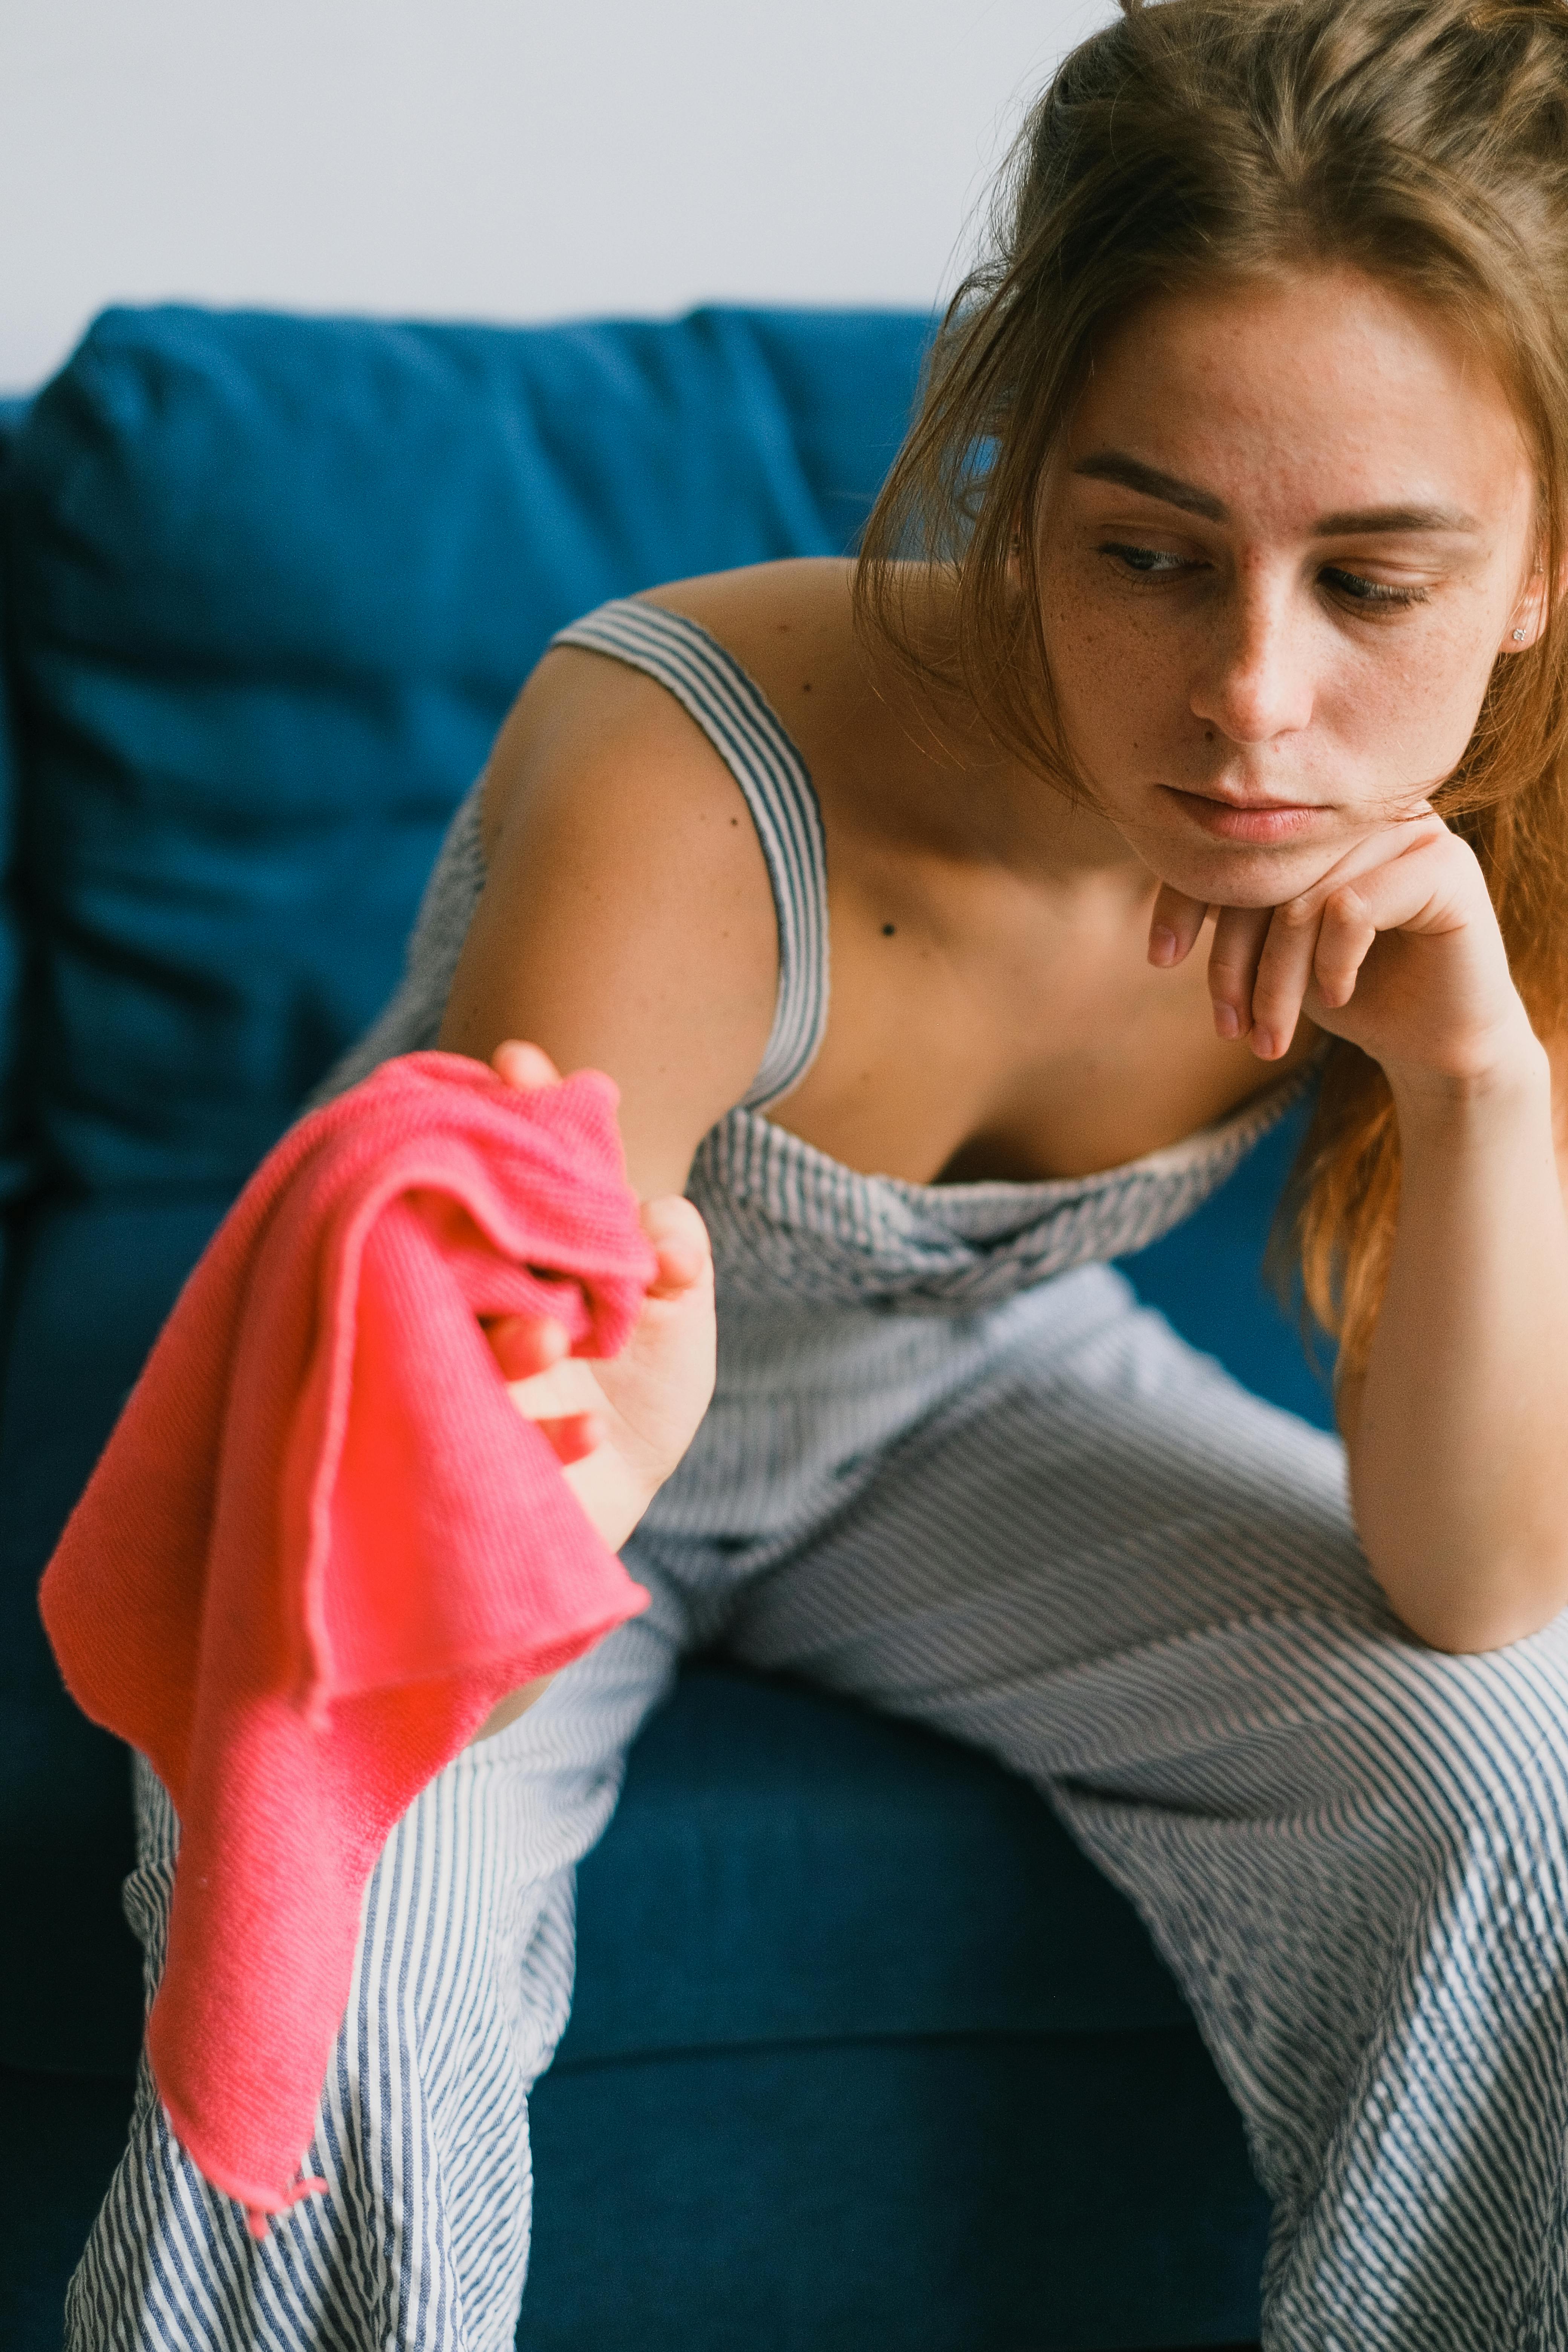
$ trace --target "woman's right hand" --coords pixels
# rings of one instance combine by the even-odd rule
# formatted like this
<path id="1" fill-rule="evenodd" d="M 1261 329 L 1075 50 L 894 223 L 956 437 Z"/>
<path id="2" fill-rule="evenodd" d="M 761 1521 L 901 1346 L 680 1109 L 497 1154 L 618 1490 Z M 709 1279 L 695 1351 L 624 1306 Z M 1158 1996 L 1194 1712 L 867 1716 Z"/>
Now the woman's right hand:
<path id="1" fill-rule="evenodd" d="M 573 1358 L 564 1327 L 552 1320 L 509 1317 L 487 1325 L 487 1336 L 518 1410 L 533 1421 L 551 1443 L 584 1511 L 609 1548 L 618 1551 L 691 1443 L 712 1394 L 715 1358 L 713 1274 L 706 1227 L 691 1202 L 676 1194 L 645 1203 L 640 1216 L 658 1264 L 637 1324 L 624 1350 L 610 1360 Z M 561 1083 L 560 1073 L 541 1048 L 510 1040 L 496 1049 L 491 1065 L 505 1082 L 524 1091 Z"/>

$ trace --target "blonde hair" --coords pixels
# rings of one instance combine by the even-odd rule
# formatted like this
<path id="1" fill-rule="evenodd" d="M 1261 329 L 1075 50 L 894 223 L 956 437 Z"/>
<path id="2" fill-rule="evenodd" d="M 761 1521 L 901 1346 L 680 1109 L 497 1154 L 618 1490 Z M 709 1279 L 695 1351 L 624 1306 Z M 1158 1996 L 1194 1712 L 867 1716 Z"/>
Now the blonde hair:
<path id="1" fill-rule="evenodd" d="M 1520 992 L 1542 1036 L 1561 1031 L 1568 1007 L 1568 641 L 1556 593 L 1568 493 L 1568 5 L 1553 0 L 1123 0 L 1123 16 L 1071 52 L 1029 114 L 997 192 L 988 256 L 959 289 L 933 344 L 920 413 L 868 521 L 856 579 L 857 623 L 925 685 L 962 686 L 1002 740 L 1040 773 L 1078 791 L 1059 740 L 1031 532 L 1020 533 L 1097 349 L 1134 307 L 1156 296 L 1322 267 L 1351 267 L 1426 304 L 1475 337 L 1512 397 L 1539 468 L 1547 623 L 1534 648 L 1497 661 L 1465 756 L 1433 798 L 1480 857 Z M 1342 1368 L 1363 1362 L 1384 1287 L 1399 1193 L 1398 1131 L 1383 1072 L 1353 1046 L 1334 1044 L 1283 1217 L 1311 1313 L 1340 1339 Z M 951 646 L 935 651 L 907 593 L 910 557 L 954 570 L 956 628 Z"/>

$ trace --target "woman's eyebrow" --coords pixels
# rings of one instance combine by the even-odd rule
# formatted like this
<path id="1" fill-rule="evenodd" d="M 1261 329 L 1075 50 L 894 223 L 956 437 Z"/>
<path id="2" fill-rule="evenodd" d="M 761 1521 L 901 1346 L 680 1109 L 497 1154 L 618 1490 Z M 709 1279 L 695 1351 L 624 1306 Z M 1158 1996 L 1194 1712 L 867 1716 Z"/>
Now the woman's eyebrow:
<path id="1" fill-rule="evenodd" d="M 1222 522 L 1229 520 L 1229 509 L 1212 494 L 1146 465 L 1123 453 L 1110 450 L 1085 458 L 1071 467 L 1076 476 L 1110 481 L 1214 521 Z"/>
<path id="2" fill-rule="evenodd" d="M 1384 532 L 1430 531 L 1456 533 L 1478 533 L 1481 528 L 1479 521 L 1461 510 L 1438 507 L 1392 507 L 1335 513 L 1321 518 L 1313 527 L 1315 536 L 1365 534 Z"/>
<path id="3" fill-rule="evenodd" d="M 1088 457 L 1072 466 L 1074 475 L 1116 483 L 1138 493 L 1218 523 L 1231 518 L 1226 504 L 1211 493 L 1149 466 L 1122 452 L 1106 451 Z M 1340 511 L 1321 517 L 1311 528 L 1317 537 L 1418 531 L 1475 533 L 1481 528 L 1476 519 L 1458 509 L 1426 505 L 1385 507 Z"/>

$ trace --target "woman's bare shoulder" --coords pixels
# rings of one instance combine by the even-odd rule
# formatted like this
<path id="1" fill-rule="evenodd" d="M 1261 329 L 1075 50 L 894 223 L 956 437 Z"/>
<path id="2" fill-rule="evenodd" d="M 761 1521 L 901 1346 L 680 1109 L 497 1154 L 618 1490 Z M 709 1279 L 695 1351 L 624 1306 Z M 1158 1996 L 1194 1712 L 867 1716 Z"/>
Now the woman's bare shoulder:
<path id="1" fill-rule="evenodd" d="M 646 592 L 643 599 L 694 619 L 726 644 L 733 632 L 749 636 L 763 632 L 807 628 L 828 631 L 849 626 L 854 565 L 849 558 L 796 558 L 773 561 L 668 583 Z"/>
<path id="2" fill-rule="evenodd" d="M 509 1034 L 541 1044 L 563 1068 L 590 1065 L 608 1071 L 621 1087 L 623 1130 L 634 1180 L 644 1192 L 678 1190 L 700 1134 L 745 1091 L 762 1057 L 773 1016 L 777 971 L 776 918 L 761 845 L 733 777 L 708 739 L 662 686 L 614 657 L 568 646 L 548 652 L 519 698 L 490 756 L 481 812 L 487 881 L 454 982 L 442 1042 L 484 1058 Z"/>
<path id="3" fill-rule="evenodd" d="M 905 762 L 922 719 L 911 708 L 907 681 L 857 629 L 853 598 L 855 566 L 849 559 L 814 558 L 778 562 L 668 584 L 649 593 L 647 599 L 699 623 L 736 659 L 763 694 L 803 753 L 830 821 L 850 816 L 863 778 L 890 760 Z"/>
<path id="4" fill-rule="evenodd" d="M 651 592 L 647 599 L 699 623 L 738 661 L 788 727 L 811 718 L 810 698 L 839 698 L 863 677 L 864 663 L 856 645 L 851 600 L 853 567 L 847 560 L 796 558 L 671 583 Z"/>
<path id="5" fill-rule="evenodd" d="M 683 786 L 699 802 L 708 793 L 728 801 L 734 788 L 707 738 L 665 688 L 612 654 L 570 646 L 549 649 L 524 685 L 492 752 L 486 782 L 483 827 L 487 851 L 499 840 L 519 799 L 529 796 L 542 771 L 588 764 L 622 769 L 629 751 L 658 763 L 671 784 Z M 841 666 L 852 651 L 851 566 L 846 560 L 805 559 L 773 562 L 676 582 L 647 592 L 640 599 L 697 622 L 752 676 L 765 695 L 788 688 L 799 669 Z"/>

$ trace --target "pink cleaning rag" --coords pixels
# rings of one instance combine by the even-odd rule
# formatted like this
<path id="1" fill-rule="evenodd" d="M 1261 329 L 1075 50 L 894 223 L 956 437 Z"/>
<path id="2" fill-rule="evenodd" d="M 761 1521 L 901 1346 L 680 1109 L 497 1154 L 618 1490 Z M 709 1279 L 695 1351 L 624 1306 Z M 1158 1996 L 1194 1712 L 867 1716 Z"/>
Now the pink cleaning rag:
<path id="1" fill-rule="evenodd" d="M 515 1410 L 477 1318 L 522 1312 L 557 1317 L 580 1354 L 613 1356 L 631 1331 L 655 1265 L 624 1175 L 611 1083 L 593 1073 L 522 1095 L 469 1059 L 426 1052 L 393 1062 L 290 1131 L 259 1168 L 187 1282 L 45 1574 L 40 1605 L 66 1682 L 85 1712 L 144 1752 L 170 1791 L 183 1825 L 165 1969 L 148 2023 L 148 2053 L 173 2128 L 205 2177 L 246 2206 L 253 2231 L 314 2187 L 297 2177 L 349 1990 L 364 1885 L 393 1824 L 509 1691 L 574 1659 L 647 1601 L 584 1517 L 546 1440 Z"/>

